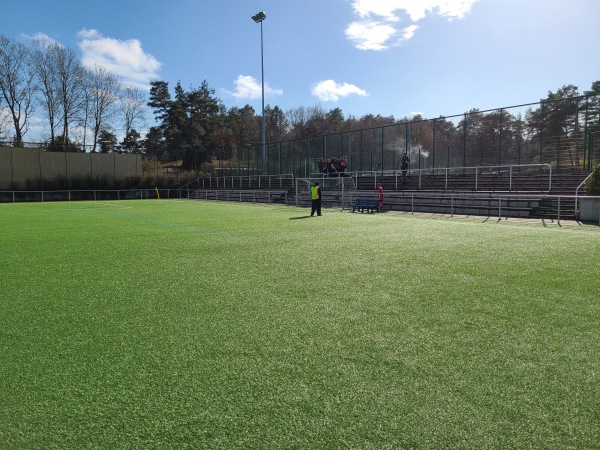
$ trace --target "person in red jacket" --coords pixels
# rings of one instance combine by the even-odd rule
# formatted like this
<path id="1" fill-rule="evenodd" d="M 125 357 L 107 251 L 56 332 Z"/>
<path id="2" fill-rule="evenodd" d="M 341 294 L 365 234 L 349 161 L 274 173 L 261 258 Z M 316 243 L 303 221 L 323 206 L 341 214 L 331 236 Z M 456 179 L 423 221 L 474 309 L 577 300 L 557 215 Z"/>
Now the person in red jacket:
<path id="1" fill-rule="evenodd" d="M 339 176 L 345 176 L 346 171 L 348 166 L 347 167 L 347 162 L 345 158 L 342 156 L 340 156 L 339 159 L 339 171 L 341 175 Z"/>
<path id="2" fill-rule="evenodd" d="M 378 189 L 379 207 L 379 212 L 382 212 L 383 208 L 384 192 L 382 185 L 379 182 Z"/>

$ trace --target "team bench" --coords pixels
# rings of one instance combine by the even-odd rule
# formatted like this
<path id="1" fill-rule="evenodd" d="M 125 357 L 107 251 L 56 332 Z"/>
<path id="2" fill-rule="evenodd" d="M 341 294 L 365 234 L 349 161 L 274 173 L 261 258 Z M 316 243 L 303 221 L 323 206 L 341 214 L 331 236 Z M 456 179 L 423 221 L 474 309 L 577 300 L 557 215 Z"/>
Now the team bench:
<path id="1" fill-rule="evenodd" d="M 352 213 L 359 209 L 362 214 L 366 210 L 371 213 L 375 212 L 379 212 L 379 200 L 370 198 L 356 198 L 356 199 L 352 207 Z"/>

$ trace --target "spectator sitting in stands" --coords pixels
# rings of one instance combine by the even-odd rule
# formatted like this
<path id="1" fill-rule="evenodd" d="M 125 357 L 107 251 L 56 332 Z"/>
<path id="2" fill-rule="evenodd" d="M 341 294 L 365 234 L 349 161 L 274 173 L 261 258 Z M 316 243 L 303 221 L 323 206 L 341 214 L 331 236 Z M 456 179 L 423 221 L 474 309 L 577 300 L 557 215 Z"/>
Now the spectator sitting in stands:
<path id="1" fill-rule="evenodd" d="M 347 162 L 343 156 L 340 156 L 339 159 L 339 168 L 340 176 L 345 176 L 345 173 L 347 169 Z"/>
<path id="2" fill-rule="evenodd" d="M 326 159 L 322 158 L 320 158 L 319 161 L 319 167 L 321 172 L 324 177 L 326 177 L 328 172 L 328 162 Z"/>
<path id="3" fill-rule="evenodd" d="M 333 158 L 329 163 L 328 172 L 330 177 L 338 176 L 337 175 L 337 171 L 334 162 Z"/>

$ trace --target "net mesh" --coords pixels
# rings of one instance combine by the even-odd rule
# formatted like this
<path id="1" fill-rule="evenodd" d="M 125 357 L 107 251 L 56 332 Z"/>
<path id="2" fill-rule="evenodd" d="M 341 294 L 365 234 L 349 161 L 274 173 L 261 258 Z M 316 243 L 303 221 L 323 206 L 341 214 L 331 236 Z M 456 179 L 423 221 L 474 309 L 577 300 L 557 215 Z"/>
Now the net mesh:
<path id="1" fill-rule="evenodd" d="M 356 187 L 355 178 L 351 177 L 330 177 L 308 178 L 296 178 L 296 202 L 297 206 L 303 206 L 310 203 L 310 189 L 317 181 L 321 189 L 322 204 L 326 207 L 340 207 L 344 209 L 351 207 L 352 202 L 355 195 Z"/>

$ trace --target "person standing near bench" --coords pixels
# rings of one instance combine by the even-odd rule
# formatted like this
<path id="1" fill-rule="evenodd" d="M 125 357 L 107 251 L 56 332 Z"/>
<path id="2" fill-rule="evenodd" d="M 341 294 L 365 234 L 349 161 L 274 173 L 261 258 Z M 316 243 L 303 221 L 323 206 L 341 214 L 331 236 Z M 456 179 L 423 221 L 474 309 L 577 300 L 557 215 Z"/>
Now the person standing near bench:
<path id="1" fill-rule="evenodd" d="M 318 216 L 321 216 L 321 192 L 320 187 L 317 181 L 311 188 L 311 216 L 313 216 L 316 211 Z"/>
<path id="2" fill-rule="evenodd" d="M 379 212 L 382 212 L 383 208 L 384 192 L 384 190 L 380 182 L 378 185 L 378 190 L 379 208 Z"/>

